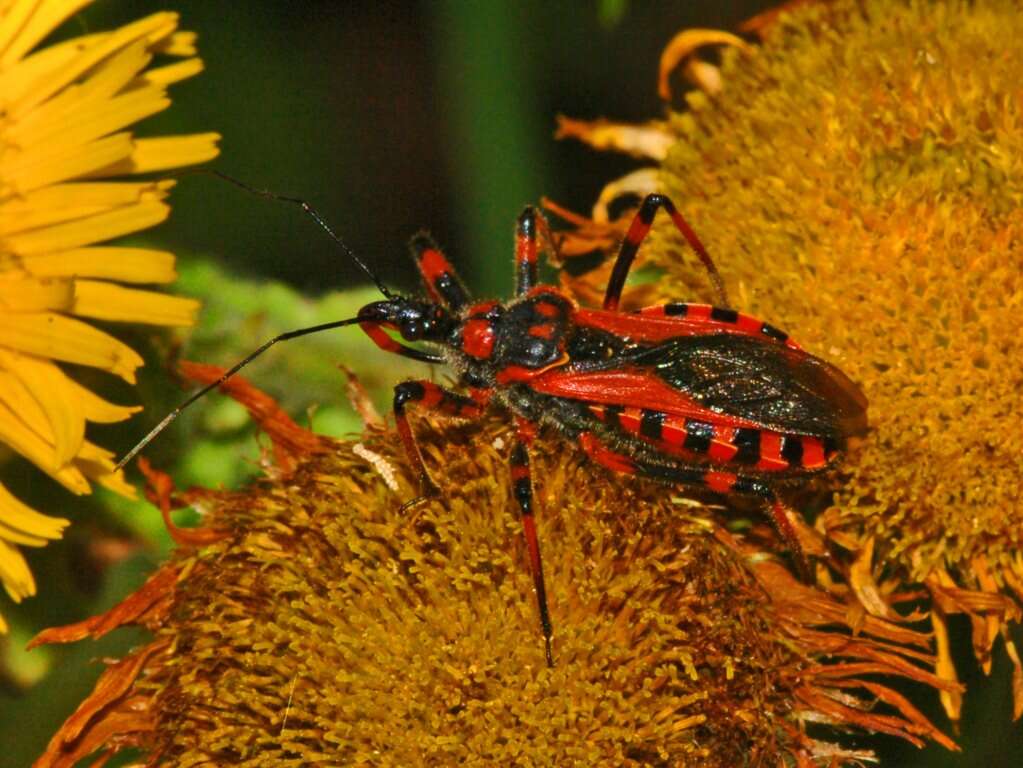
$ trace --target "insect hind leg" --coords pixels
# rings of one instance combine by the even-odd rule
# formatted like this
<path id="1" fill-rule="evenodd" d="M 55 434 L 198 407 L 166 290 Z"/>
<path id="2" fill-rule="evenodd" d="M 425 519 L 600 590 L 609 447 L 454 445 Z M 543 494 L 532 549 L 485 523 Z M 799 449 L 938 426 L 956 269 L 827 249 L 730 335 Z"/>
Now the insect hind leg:
<path id="1" fill-rule="evenodd" d="M 695 464 L 690 465 L 679 462 L 665 463 L 650 461 L 620 453 L 610 448 L 590 431 L 579 436 L 580 447 L 596 462 L 614 471 L 646 477 L 668 483 L 706 489 L 724 495 L 733 494 L 758 498 L 765 503 L 765 513 L 791 553 L 801 577 L 810 582 L 812 573 L 807 555 L 786 508 L 772 488 L 761 481 L 731 472 Z"/>
<path id="2" fill-rule="evenodd" d="M 617 310 L 627 276 L 641 244 L 650 231 L 657 210 L 663 207 L 672 220 L 675 226 L 695 252 L 709 275 L 721 307 L 729 306 L 723 281 L 706 249 L 694 231 L 669 198 L 662 194 L 654 193 L 646 196 L 632 222 L 617 256 L 606 290 L 603 306 L 604 310 Z"/>

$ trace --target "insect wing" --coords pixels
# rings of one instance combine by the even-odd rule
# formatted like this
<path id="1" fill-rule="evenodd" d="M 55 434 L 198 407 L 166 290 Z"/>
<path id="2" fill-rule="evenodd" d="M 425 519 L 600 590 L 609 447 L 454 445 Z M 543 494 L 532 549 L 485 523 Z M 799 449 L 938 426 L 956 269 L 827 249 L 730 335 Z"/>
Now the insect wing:
<path id="1" fill-rule="evenodd" d="M 858 388 L 834 366 L 803 351 L 745 336 L 714 334 L 680 337 L 637 351 L 630 362 L 643 368 L 675 389 L 688 395 L 711 411 L 740 417 L 780 432 L 825 436 L 839 440 L 866 430 L 866 401 Z"/>
<path id="2" fill-rule="evenodd" d="M 685 418 L 706 420 L 712 419 L 726 426 L 757 428 L 761 426 L 755 422 L 725 413 L 715 413 L 690 396 L 667 383 L 647 370 L 635 367 L 583 372 L 573 371 L 569 365 L 552 370 L 530 381 L 530 387 L 541 393 L 595 404 L 629 406 L 660 411 Z"/>
<path id="3" fill-rule="evenodd" d="M 631 344 L 603 363 L 600 370 L 573 370 L 572 365 L 558 368 L 529 382 L 536 391 L 597 404 L 631 406 L 738 427 L 764 428 L 781 432 L 829 437 L 839 441 L 866 430 L 866 400 L 854 383 L 833 366 L 802 351 L 772 341 L 739 334 L 705 333 L 672 337 L 652 344 Z"/>

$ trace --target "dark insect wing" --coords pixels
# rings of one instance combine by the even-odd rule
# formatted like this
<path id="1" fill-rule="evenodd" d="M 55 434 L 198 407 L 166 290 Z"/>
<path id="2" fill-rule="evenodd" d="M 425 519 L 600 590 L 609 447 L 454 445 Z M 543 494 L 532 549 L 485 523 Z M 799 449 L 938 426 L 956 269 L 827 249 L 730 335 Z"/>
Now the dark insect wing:
<path id="1" fill-rule="evenodd" d="M 694 336 L 683 336 L 623 353 L 617 362 L 625 367 L 638 366 L 712 412 L 739 417 L 780 432 L 821 436 L 841 441 L 846 437 L 863 433 L 866 428 L 866 400 L 856 385 L 832 365 L 803 351 L 752 337 L 737 335 L 710 334 Z"/>
<path id="2" fill-rule="evenodd" d="M 570 364 L 530 382 L 533 388 L 544 393 L 599 404 L 639 407 L 732 426 L 771 429 L 778 432 L 833 438 L 840 444 L 845 437 L 860 434 L 866 430 L 866 401 L 858 387 L 834 366 L 805 352 L 783 333 L 751 317 L 692 304 L 687 307 L 711 311 L 706 320 L 658 315 L 625 315 L 579 309 L 573 316 L 573 330 L 566 341 Z"/>

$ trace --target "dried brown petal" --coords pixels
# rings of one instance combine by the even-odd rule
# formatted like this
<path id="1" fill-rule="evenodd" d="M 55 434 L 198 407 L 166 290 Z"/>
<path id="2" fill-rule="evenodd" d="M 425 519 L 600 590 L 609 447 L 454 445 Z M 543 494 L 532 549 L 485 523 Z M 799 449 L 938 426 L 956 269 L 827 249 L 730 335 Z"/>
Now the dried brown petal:
<path id="1" fill-rule="evenodd" d="M 287 473 L 293 469 L 295 458 L 324 449 L 321 438 L 296 424 L 277 404 L 273 399 L 258 390 L 242 377 L 236 375 L 220 385 L 220 391 L 230 395 L 243 405 L 272 440 L 276 464 L 281 471 Z M 180 371 L 190 380 L 209 385 L 224 375 L 226 369 L 213 365 L 183 361 L 179 363 Z"/>
<path id="2" fill-rule="evenodd" d="M 120 661 L 113 663 L 103 672 L 94 690 L 69 718 L 50 741 L 45 752 L 34 764 L 34 768 L 71 768 L 77 761 L 101 748 L 112 746 L 112 741 L 120 741 L 137 734 L 152 731 L 155 724 L 150 710 L 151 702 L 144 697 L 128 695 L 144 666 L 151 658 L 165 652 L 171 644 L 167 641 L 151 643 Z"/>
<path id="3" fill-rule="evenodd" d="M 77 641 L 86 637 L 96 639 L 121 626 L 132 624 L 150 627 L 160 626 L 171 603 L 175 583 L 179 575 L 179 569 L 173 566 L 164 566 L 149 578 L 137 591 L 105 613 L 73 624 L 44 630 L 29 642 L 28 649 L 47 643 L 65 643 Z"/>
<path id="4" fill-rule="evenodd" d="M 724 31 L 708 29 L 687 29 L 677 34 L 668 44 L 661 55 L 658 80 L 658 94 L 664 101 L 671 101 L 670 75 L 680 63 L 686 60 L 701 48 L 712 45 L 727 45 L 736 47 L 745 53 L 751 54 L 754 50 L 750 45 L 736 35 Z"/>

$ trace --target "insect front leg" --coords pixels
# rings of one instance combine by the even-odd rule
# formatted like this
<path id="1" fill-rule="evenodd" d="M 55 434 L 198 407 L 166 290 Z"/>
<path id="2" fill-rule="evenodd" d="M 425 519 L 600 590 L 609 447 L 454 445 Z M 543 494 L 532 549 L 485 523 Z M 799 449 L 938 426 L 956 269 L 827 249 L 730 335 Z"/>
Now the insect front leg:
<path id="1" fill-rule="evenodd" d="M 433 239 L 427 233 L 421 233 L 412 238 L 410 245 L 412 255 L 427 290 L 433 300 L 453 311 L 457 311 L 469 303 L 470 295 L 453 267 Z"/>
<path id="2" fill-rule="evenodd" d="M 515 296 L 522 296 L 529 292 L 538 282 L 537 252 L 537 211 L 531 206 L 526 206 L 517 221 L 516 230 L 515 261 Z"/>
<path id="3" fill-rule="evenodd" d="M 366 321 L 359 322 L 360 327 L 373 342 L 382 350 L 423 362 L 434 364 L 441 364 L 445 362 L 445 358 L 440 355 L 434 354 L 403 345 L 391 337 L 379 323 Z"/>
<path id="4" fill-rule="evenodd" d="M 721 307 L 728 306 L 724 284 L 706 249 L 693 230 L 669 198 L 661 194 L 654 193 L 646 196 L 632 222 L 619 251 L 607 286 L 603 306 L 604 310 L 614 310 L 618 307 L 627 276 L 641 244 L 649 232 L 658 208 L 663 207 L 668 213 L 676 227 L 696 253 L 708 272 L 718 297 L 718 302 Z"/>
<path id="5" fill-rule="evenodd" d="M 469 397 L 445 389 L 427 380 L 401 382 L 395 387 L 393 405 L 397 428 L 407 455 L 409 463 L 418 478 L 421 494 L 401 506 L 402 512 L 426 500 L 440 495 L 440 490 L 427 471 L 423 458 L 407 418 L 406 409 L 409 404 L 419 404 L 447 414 L 464 418 L 478 418 L 483 412 L 484 406 Z"/>
<path id="6" fill-rule="evenodd" d="M 552 644 L 552 625 L 549 613 L 541 556 L 534 517 L 532 484 L 528 448 L 528 444 L 531 440 L 531 433 L 521 429 L 514 444 L 510 458 L 513 495 L 519 507 L 524 537 L 526 542 L 531 574 L 533 579 L 542 633 L 544 637 L 546 659 L 548 667 L 553 667 Z"/>

